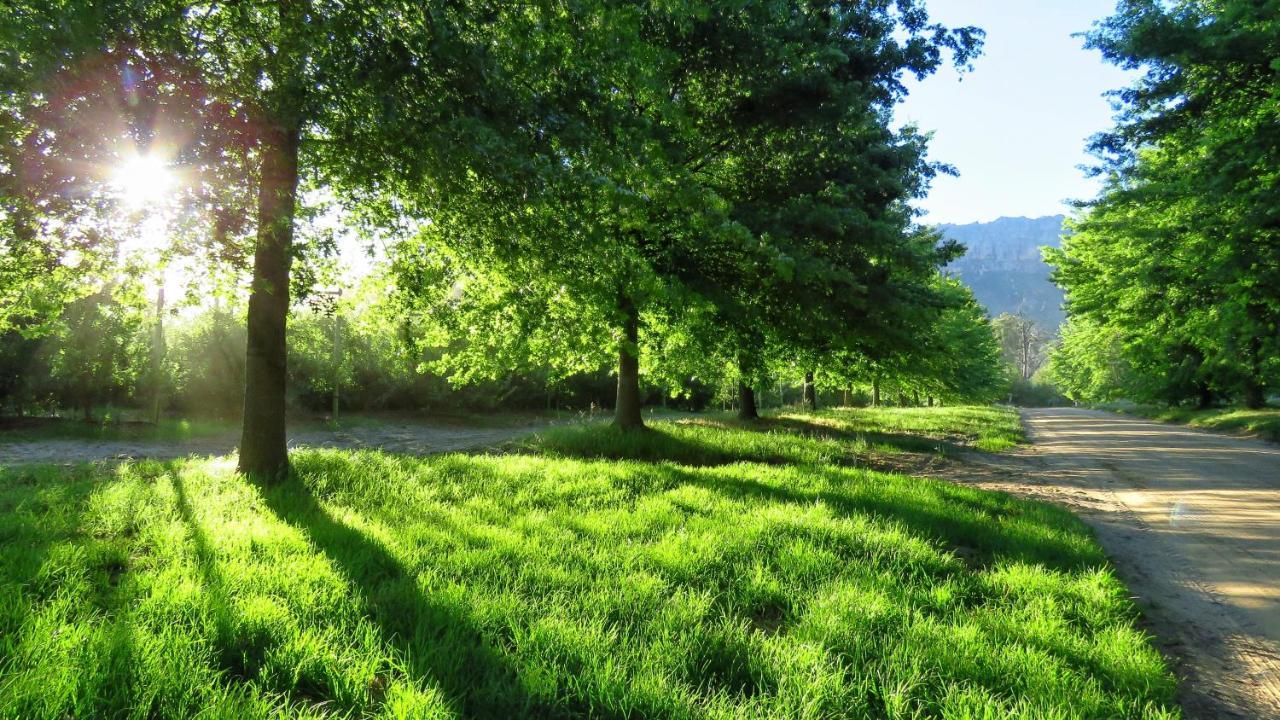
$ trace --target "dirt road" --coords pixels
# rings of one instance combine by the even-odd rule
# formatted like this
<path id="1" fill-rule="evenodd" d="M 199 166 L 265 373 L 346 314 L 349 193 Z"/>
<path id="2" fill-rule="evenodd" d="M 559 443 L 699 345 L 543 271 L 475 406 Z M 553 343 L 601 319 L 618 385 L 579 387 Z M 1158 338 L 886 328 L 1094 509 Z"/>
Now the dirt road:
<path id="1" fill-rule="evenodd" d="M 329 447 L 349 449 L 381 449 L 389 452 L 419 455 L 477 449 L 499 444 L 507 440 L 533 433 L 548 426 L 549 422 L 483 427 L 406 421 L 355 426 L 337 430 L 318 428 L 290 429 L 289 447 Z M 238 432 L 183 441 L 50 439 L 6 443 L 0 436 L 0 466 L 24 463 L 65 463 L 119 460 L 133 458 L 171 459 L 197 455 L 220 455 L 234 452 L 239 442 Z"/>
<path id="2" fill-rule="evenodd" d="M 1280 718 L 1280 445 L 1213 434 L 1101 412 L 1076 409 L 1023 410 L 1023 419 L 1033 446 L 1029 452 L 977 460 L 989 470 L 981 484 L 1064 504 L 1091 523 L 1184 680 L 1184 708 L 1189 718 Z"/>

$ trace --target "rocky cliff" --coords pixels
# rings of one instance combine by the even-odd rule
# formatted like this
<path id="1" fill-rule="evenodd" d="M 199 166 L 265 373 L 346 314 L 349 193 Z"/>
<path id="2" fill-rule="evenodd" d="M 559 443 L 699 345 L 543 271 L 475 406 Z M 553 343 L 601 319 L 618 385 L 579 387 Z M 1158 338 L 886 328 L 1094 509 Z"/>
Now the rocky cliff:
<path id="1" fill-rule="evenodd" d="M 1034 219 L 1005 217 L 989 223 L 938 226 L 945 237 L 961 242 L 967 249 L 965 256 L 948 266 L 946 270 L 972 287 L 977 298 L 993 316 L 1007 312 L 1027 315 L 1049 330 L 1056 330 L 1065 317 L 1062 309 L 1063 293 L 1049 280 L 1051 269 L 1041 259 L 1041 246 L 1059 246 L 1065 217 L 1061 215 Z"/>

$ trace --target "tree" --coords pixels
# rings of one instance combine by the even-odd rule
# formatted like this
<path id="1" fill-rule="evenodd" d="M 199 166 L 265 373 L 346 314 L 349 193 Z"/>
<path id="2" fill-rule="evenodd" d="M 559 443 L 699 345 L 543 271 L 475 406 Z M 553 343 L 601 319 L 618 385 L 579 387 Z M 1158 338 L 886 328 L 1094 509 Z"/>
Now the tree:
<path id="1" fill-rule="evenodd" d="M 901 201 L 915 192 L 932 168 L 924 164 L 921 137 L 889 131 L 888 110 L 903 92 L 899 76 L 906 71 L 923 76 L 936 67 L 945 48 L 965 63 L 977 47 L 977 32 L 932 26 L 914 2 L 872 7 L 848 2 L 818 9 L 791 2 L 656 8 L 610 15 L 594 24 L 619 33 L 594 41 L 626 51 L 591 69 L 597 85 L 617 90 L 590 94 L 591 114 L 577 116 L 584 133 L 562 141 L 565 168 L 541 188 L 540 204 L 526 193 L 511 211 L 493 212 L 488 227 L 437 215 L 425 233 L 438 239 L 426 245 L 466 249 L 461 264 L 488 268 L 445 284 L 481 298 L 508 294 L 515 303 L 459 302 L 474 313 L 464 326 L 486 325 L 484 308 L 521 335 L 479 362 L 547 348 L 542 339 L 558 339 L 565 355 L 576 358 L 599 356 L 583 349 L 581 340 L 607 332 L 619 379 L 615 422 L 623 428 L 641 427 L 640 398 L 646 351 L 663 345 L 663 335 L 695 328 L 701 347 L 740 380 L 743 399 L 765 364 L 759 353 L 778 327 L 791 347 L 827 348 L 841 338 L 870 332 L 889 323 L 860 323 L 864 315 L 882 320 L 874 306 L 897 291 L 884 289 L 895 265 L 933 266 L 938 254 L 904 238 L 910 216 Z M 431 267 L 440 252 L 413 249 L 405 254 Z M 431 273 L 403 264 L 407 288 Z M 695 323 L 670 320 L 691 306 L 700 310 Z"/>
<path id="2" fill-rule="evenodd" d="M 1146 73 L 1130 88 L 1118 94 L 1124 108 L 1117 128 L 1094 141 L 1109 182 L 1099 199 L 1089 205 L 1061 252 L 1050 253 L 1059 283 L 1068 291 L 1068 311 L 1085 322 L 1075 342 L 1095 338 L 1120 352 L 1128 394 L 1138 399 L 1209 402 L 1217 395 L 1231 396 L 1259 407 L 1276 381 L 1280 350 L 1280 189 L 1269 179 L 1280 164 L 1280 134 L 1274 121 L 1274 73 L 1280 54 L 1280 16 L 1276 2 L 1194 0 L 1174 5 L 1145 0 L 1120 3 L 1116 14 L 1089 34 L 1088 43 L 1111 61 Z M 1075 348 L 1058 365 L 1065 368 L 1086 354 Z"/>
<path id="3" fill-rule="evenodd" d="M 1003 360 L 1016 369 L 1021 380 L 1029 380 L 1040 368 L 1046 359 L 1045 355 L 1052 337 L 1033 320 L 1021 314 L 1003 313 L 992 321 L 1000 339 Z"/>

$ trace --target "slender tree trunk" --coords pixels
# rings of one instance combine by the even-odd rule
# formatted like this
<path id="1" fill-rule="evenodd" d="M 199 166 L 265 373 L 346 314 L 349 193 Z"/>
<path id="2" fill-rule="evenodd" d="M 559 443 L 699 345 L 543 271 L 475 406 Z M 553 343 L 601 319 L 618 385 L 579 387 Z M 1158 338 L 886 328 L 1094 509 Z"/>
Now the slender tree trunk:
<path id="1" fill-rule="evenodd" d="M 913 406 L 921 406 L 920 400 L 920 396 L 918 391 L 913 391 L 913 395 L 912 399 L 913 403 Z"/>
<path id="2" fill-rule="evenodd" d="M 842 407 L 846 407 L 846 408 L 850 406 L 850 391 L 847 387 L 842 390 Z"/>
<path id="3" fill-rule="evenodd" d="M 638 310 L 629 299 L 624 299 L 621 304 L 624 317 L 624 337 L 619 349 L 618 379 L 614 423 L 618 428 L 625 430 L 636 430 L 644 428 L 639 385 L 639 356 L 638 335 L 639 325 Z"/>
<path id="4" fill-rule="evenodd" d="M 297 187 L 300 134 L 298 127 L 274 125 L 266 131 L 263 154 L 258 203 L 258 226 L 252 286 L 248 307 L 245 399 L 239 462 L 239 471 L 266 479 L 280 479 L 288 470 L 286 439 L 286 329 L 289 304 L 289 281 Z"/>
<path id="5" fill-rule="evenodd" d="M 878 378 L 874 378 L 873 381 L 872 407 L 877 407 L 881 406 L 880 382 Z"/>
<path id="6" fill-rule="evenodd" d="M 156 306 L 156 323 L 153 341 L 152 354 L 153 407 L 152 412 L 153 424 L 158 425 L 160 421 L 162 402 L 162 375 L 165 352 L 165 342 L 163 318 L 165 307 L 165 298 L 163 284 L 158 291 Z"/>
<path id="7" fill-rule="evenodd" d="M 817 397 L 813 371 L 807 371 L 804 378 L 803 395 L 803 401 L 810 411 L 817 411 Z"/>
<path id="8" fill-rule="evenodd" d="M 927 406 L 931 408 L 932 407 L 934 406 L 934 397 L 932 396 L 928 396 L 927 399 Z"/>

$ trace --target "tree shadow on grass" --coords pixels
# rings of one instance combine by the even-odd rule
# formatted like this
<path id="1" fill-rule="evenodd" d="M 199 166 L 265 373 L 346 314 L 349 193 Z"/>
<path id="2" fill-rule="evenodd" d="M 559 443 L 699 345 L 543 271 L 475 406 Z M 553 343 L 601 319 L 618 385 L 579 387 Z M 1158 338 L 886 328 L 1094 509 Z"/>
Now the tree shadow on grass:
<path id="1" fill-rule="evenodd" d="M 999 559 L 1037 564 L 1057 570 L 1072 572 L 1095 568 L 1105 561 L 1099 554 L 1064 545 L 1038 533 L 1024 532 L 1000 522 L 993 522 L 993 518 L 1016 510 L 994 500 L 991 504 L 968 502 L 959 503 L 975 513 L 947 512 L 946 505 L 930 507 L 918 504 L 910 494 L 885 493 L 880 488 L 842 492 L 828 489 L 810 490 L 775 485 L 740 477 L 731 478 L 694 472 L 681 472 L 674 469 L 684 483 L 709 489 L 735 499 L 751 498 L 800 505 L 822 502 L 844 516 L 864 515 L 900 523 L 912 533 L 938 543 L 948 550 L 960 550 L 972 564 L 985 565 Z M 840 475 L 838 470 L 806 467 L 805 472 L 818 473 L 830 484 L 847 483 L 848 479 Z M 941 497 L 948 505 L 955 500 L 949 488 L 940 488 Z"/>
<path id="2" fill-rule="evenodd" d="M 484 633 L 457 595 L 439 596 L 422 589 L 416 577 L 378 541 L 342 522 L 322 506 L 303 478 L 296 473 L 284 483 L 262 490 L 267 505 L 281 520 L 305 532 L 313 544 L 330 559 L 352 585 L 364 615 L 375 625 L 384 644 L 398 648 L 409 663 L 410 671 L 442 691 L 456 716 L 468 718 L 492 718 L 615 717 L 607 710 L 584 699 L 581 708 L 563 697 L 557 701 L 533 697 L 522 684 L 517 665 Z"/>
<path id="3" fill-rule="evenodd" d="M 764 417 L 755 422 L 755 429 L 766 432 L 784 432 L 805 437 L 838 440 L 855 444 L 860 447 L 879 448 L 889 448 L 896 451 L 918 453 L 954 452 L 964 447 L 958 440 L 937 438 L 921 435 L 880 431 L 846 429 L 792 417 Z M 752 424 L 744 423 L 741 427 L 752 429 Z"/>

